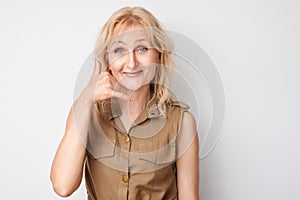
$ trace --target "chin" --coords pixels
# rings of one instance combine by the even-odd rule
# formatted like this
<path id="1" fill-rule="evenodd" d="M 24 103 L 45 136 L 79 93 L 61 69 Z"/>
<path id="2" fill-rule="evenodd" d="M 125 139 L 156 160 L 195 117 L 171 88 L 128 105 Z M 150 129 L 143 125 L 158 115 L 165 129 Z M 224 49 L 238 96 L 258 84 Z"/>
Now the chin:
<path id="1" fill-rule="evenodd" d="M 137 90 L 143 86 L 142 84 L 133 84 L 127 83 L 122 86 L 126 88 L 126 89 L 134 91 Z"/>
<path id="2" fill-rule="evenodd" d="M 143 81 L 137 80 L 124 80 L 120 82 L 123 87 L 129 90 L 135 91 L 144 86 L 146 86 L 150 84 L 150 82 Z"/>

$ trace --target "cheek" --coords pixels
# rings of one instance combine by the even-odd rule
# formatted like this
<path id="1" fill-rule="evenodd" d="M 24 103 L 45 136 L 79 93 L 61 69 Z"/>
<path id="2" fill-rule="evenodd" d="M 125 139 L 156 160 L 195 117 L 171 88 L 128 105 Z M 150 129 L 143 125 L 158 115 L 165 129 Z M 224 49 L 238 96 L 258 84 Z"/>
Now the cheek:
<path id="1" fill-rule="evenodd" d="M 116 80 L 119 80 L 121 75 L 120 74 L 120 70 L 118 66 L 114 65 L 111 65 L 107 68 L 110 70 L 111 74 L 115 79 L 116 77 Z"/>
<path id="2" fill-rule="evenodd" d="M 157 52 L 156 52 L 153 57 L 153 61 L 156 63 L 160 63 L 160 54 Z"/>
<path id="3" fill-rule="evenodd" d="M 118 72 L 121 71 L 122 67 L 122 63 L 117 61 L 114 62 L 109 65 L 109 69 L 111 70 L 113 74 Z"/>
<path id="4" fill-rule="evenodd" d="M 155 63 L 159 64 L 160 63 L 160 59 L 158 54 L 153 54 L 155 55 L 151 55 L 151 56 L 140 59 L 139 62 L 141 65 L 146 65 Z"/>
<path id="5" fill-rule="evenodd" d="M 148 65 L 145 69 L 145 77 L 147 77 L 146 79 L 149 81 L 153 80 L 157 72 L 157 67 L 159 67 L 155 64 L 150 64 L 152 65 Z"/>

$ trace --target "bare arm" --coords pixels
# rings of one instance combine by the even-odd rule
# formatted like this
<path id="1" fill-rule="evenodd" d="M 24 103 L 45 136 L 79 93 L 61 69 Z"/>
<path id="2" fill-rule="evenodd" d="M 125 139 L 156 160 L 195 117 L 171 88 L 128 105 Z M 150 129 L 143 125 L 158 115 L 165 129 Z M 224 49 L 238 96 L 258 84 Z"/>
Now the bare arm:
<path id="1" fill-rule="evenodd" d="M 95 102 L 114 96 L 118 98 L 128 99 L 127 96 L 119 92 L 114 91 L 115 86 L 117 83 L 115 79 L 107 72 L 100 73 L 101 69 L 100 65 L 96 60 L 94 63 L 95 67 L 91 78 L 87 86 L 73 105 L 69 113 L 67 121 L 65 133 L 58 148 L 52 164 L 50 176 L 54 191 L 59 195 L 63 197 L 70 196 L 80 185 L 82 178 L 83 170 L 86 154 L 86 145 L 88 136 L 88 132 L 93 106 Z"/>
<path id="2" fill-rule="evenodd" d="M 199 143 L 197 134 L 196 125 L 195 121 L 191 113 L 185 111 L 183 118 L 182 126 L 181 128 L 179 150 L 180 156 L 176 162 L 177 168 L 178 194 L 178 199 L 181 200 L 189 199 L 190 200 L 199 200 Z"/>
<path id="3" fill-rule="evenodd" d="M 58 148 L 52 164 L 50 178 L 52 182 L 54 191 L 59 195 L 63 197 L 70 196 L 80 185 L 82 179 L 83 169 L 86 154 L 86 150 L 85 146 L 86 138 L 81 138 L 78 133 L 76 123 L 74 117 L 74 105 L 69 113 L 67 121 L 65 133 L 60 144 Z M 89 112 L 90 114 L 91 106 L 86 106 L 85 115 L 86 113 L 87 117 Z M 86 118 L 86 124 L 90 120 Z"/>

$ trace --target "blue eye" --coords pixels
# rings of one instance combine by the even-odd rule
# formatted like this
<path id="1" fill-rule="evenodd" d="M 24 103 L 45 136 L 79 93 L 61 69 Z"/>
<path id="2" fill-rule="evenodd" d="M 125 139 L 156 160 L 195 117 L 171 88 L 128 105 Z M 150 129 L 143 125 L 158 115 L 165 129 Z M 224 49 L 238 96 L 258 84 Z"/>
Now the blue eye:
<path id="1" fill-rule="evenodd" d="M 148 50 L 148 48 L 146 47 L 140 47 L 135 51 L 140 54 L 143 53 L 147 52 Z"/>
<path id="2" fill-rule="evenodd" d="M 125 53 L 124 49 L 119 48 L 115 50 L 114 53 L 121 55 Z"/>

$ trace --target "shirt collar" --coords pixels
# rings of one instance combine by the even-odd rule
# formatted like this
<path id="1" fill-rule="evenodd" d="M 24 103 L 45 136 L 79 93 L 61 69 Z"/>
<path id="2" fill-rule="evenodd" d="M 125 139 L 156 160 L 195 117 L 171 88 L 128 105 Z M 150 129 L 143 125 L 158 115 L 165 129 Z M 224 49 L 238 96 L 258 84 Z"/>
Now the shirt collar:
<path id="1" fill-rule="evenodd" d="M 164 118 L 165 117 L 165 113 L 161 105 L 158 105 L 158 98 L 156 97 L 152 97 L 147 104 L 145 108 L 141 113 L 137 120 L 140 121 L 139 118 L 142 120 L 146 118 L 156 118 L 160 117 Z M 108 111 L 108 115 L 110 121 L 111 120 L 115 118 L 120 117 L 122 114 L 120 107 L 116 99 L 109 99 L 111 100 L 107 100 L 107 102 L 105 105 L 105 106 Z"/>

